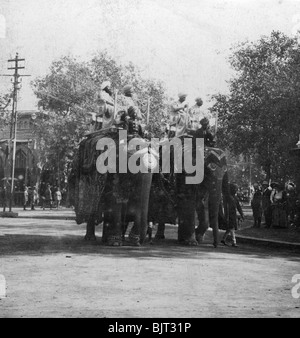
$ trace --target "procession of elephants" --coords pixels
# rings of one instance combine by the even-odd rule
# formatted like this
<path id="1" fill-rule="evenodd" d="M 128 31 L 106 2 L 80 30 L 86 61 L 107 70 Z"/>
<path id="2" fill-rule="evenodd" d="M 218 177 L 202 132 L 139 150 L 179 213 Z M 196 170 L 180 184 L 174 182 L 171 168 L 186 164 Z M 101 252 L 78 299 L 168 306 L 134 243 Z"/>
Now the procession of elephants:
<path id="1" fill-rule="evenodd" d="M 96 240 L 95 233 L 95 226 L 103 224 L 102 242 L 106 245 L 113 246 L 129 245 L 136 246 L 142 245 L 146 241 L 149 223 L 158 224 L 155 240 L 164 239 L 164 224 L 178 224 L 178 243 L 193 246 L 202 243 L 208 227 L 212 227 L 213 235 L 213 246 L 217 248 L 219 241 L 219 232 L 218 219 L 221 207 L 226 216 L 226 198 L 228 198 L 228 178 L 225 154 L 222 150 L 214 147 L 202 146 L 204 175 L 202 181 L 197 184 L 187 184 L 187 178 L 193 175 L 183 169 L 179 173 L 176 169 L 176 155 L 184 160 L 183 147 L 181 155 L 174 151 L 169 157 L 170 161 L 170 173 L 163 173 L 161 155 L 170 149 L 168 142 L 160 141 L 158 147 L 158 153 L 152 150 L 150 140 L 136 134 L 128 134 L 127 139 L 123 143 L 118 141 L 120 128 L 113 127 L 106 130 L 101 130 L 88 134 L 80 144 L 77 155 L 74 160 L 71 174 L 69 178 L 70 194 L 75 210 L 77 224 L 86 223 L 86 240 Z M 97 145 L 103 138 L 115 141 L 118 159 L 125 150 L 127 157 L 127 165 L 131 158 L 142 152 L 144 157 L 137 157 L 146 170 L 135 172 L 120 172 L 120 161 L 115 171 L 102 173 L 97 170 L 97 162 L 105 153 L 108 158 L 109 148 L 101 149 Z M 199 145 L 194 139 L 190 152 L 194 162 Z M 132 139 L 137 139 L 142 147 L 133 148 L 127 146 Z M 126 232 L 129 221 L 133 224 L 127 237 Z M 183 136 L 179 138 L 183 143 L 186 138 L 194 138 L 189 136 Z"/>

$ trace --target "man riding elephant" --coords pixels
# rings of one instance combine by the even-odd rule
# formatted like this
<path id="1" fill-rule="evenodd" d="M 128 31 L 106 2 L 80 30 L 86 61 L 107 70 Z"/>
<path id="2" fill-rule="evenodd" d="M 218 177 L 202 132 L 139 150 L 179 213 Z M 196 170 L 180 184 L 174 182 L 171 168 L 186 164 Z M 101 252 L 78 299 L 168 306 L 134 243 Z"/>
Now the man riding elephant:
<path id="1" fill-rule="evenodd" d="M 209 225 L 213 230 L 214 246 L 217 246 L 219 241 L 218 230 L 218 217 L 222 194 L 225 199 L 228 197 L 228 181 L 226 159 L 224 152 L 217 148 L 211 147 L 211 143 L 207 142 L 205 137 L 201 146 L 197 145 L 197 140 L 195 133 L 189 136 L 189 131 L 186 127 L 186 133 L 179 138 L 183 144 L 186 139 L 192 139 L 191 147 L 186 147 L 182 153 L 180 151 L 173 155 L 182 158 L 189 152 L 194 162 L 196 161 L 195 155 L 198 151 L 202 152 L 204 164 L 204 174 L 203 181 L 196 184 L 187 184 L 186 179 L 191 175 L 184 171 L 179 173 L 171 170 L 171 174 L 154 174 L 152 190 L 159 190 L 159 186 L 163 188 L 159 197 L 165 202 L 158 202 L 165 205 L 165 210 L 169 210 L 173 205 L 173 212 L 178 218 L 179 223 L 178 228 L 178 240 L 189 245 L 195 245 L 199 242 L 203 242 L 203 237 Z M 167 221 L 168 217 L 159 213 L 153 216 L 150 212 L 151 220 L 159 222 L 157 231 L 156 238 L 164 238 L 164 225 Z M 153 205 L 157 204 L 157 197 L 152 193 L 153 197 L 150 202 L 150 211 L 153 210 Z M 195 216 L 197 210 L 199 221 L 198 229 L 195 229 Z M 162 153 L 167 152 L 162 144 Z M 201 135 L 198 139 L 203 139 L 203 135 Z M 175 165 L 175 161 L 173 159 L 173 169 Z M 172 185 L 173 190 L 169 189 Z M 167 214 L 172 214 L 172 211 Z"/>
<path id="2" fill-rule="evenodd" d="M 89 134 L 80 144 L 77 159 L 74 160 L 72 174 L 70 178 L 70 184 L 75 195 L 75 204 L 76 220 L 78 224 L 87 222 L 87 230 L 85 239 L 90 240 L 95 239 L 95 225 L 103 222 L 103 240 L 110 245 L 122 245 L 122 224 L 129 219 L 135 221 L 128 238 L 132 244 L 139 245 L 145 239 L 147 230 L 147 223 L 148 205 L 152 176 L 147 167 L 146 157 L 149 156 L 149 143 L 140 136 L 139 129 L 139 110 L 131 98 L 132 90 L 131 86 L 125 86 L 124 91 L 126 104 L 122 108 L 118 122 L 109 128 Z M 134 165 L 139 162 L 139 166 Z"/>

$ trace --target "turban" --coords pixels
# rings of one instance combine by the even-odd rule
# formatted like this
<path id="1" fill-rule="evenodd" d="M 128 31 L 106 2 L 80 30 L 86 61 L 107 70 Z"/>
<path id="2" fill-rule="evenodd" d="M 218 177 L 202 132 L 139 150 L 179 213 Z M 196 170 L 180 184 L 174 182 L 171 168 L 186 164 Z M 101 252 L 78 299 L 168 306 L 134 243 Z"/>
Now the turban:
<path id="1" fill-rule="evenodd" d="M 179 98 L 183 97 L 187 97 L 187 94 L 183 92 L 180 92 L 178 95 Z"/>
<path id="2" fill-rule="evenodd" d="M 123 92 L 125 95 L 128 94 L 132 94 L 133 93 L 133 89 L 131 85 L 127 85 L 123 87 Z"/>
<path id="3" fill-rule="evenodd" d="M 111 86 L 111 82 L 109 81 L 104 81 L 101 85 L 101 90 L 105 89 L 106 88 Z"/>

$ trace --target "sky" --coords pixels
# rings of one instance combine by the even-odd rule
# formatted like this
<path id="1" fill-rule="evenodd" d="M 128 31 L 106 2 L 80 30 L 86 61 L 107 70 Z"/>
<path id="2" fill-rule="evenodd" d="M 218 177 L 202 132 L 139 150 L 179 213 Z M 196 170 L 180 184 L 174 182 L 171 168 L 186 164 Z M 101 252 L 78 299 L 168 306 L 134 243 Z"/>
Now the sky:
<path id="1" fill-rule="evenodd" d="M 263 35 L 268 35 L 274 30 L 281 31 L 292 37 L 300 27 L 300 0 L 0 0 L 0 74 L 9 74 L 14 71 L 7 70 L 8 64 L 7 60 L 15 57 L 17 51 L 20 58 L 25 58 L 25 69 L 20 69 L 20 74 L 28 74 L 32 76 L 22 78 L 22 87 L 19 93 L 18 109 L 35 109 L 37 101 L 29 83 L 37 77 L 46 75 L 53 60 L 65 55 L 74 55 L 80 60 L 89 60 L 98 51 L 107 50 L 109 54 L 119 62 L 125 64 L 130 61 L 140 68 L 144 76 L 159 79 L 165 83 L 168 94 L 176 98 L 179 91 L 185 91 L 188 95 L 187 100 L 192 105 L 196 96 L 202 96 L 205 108 L 212 104 L 208 101 L 209 95 L 228 92 L 228 81 L 234 74 L 228 63 L 228 58 L 234 45 L 245 40 L 255 41 Z M 0 81 L 0 94 L 12 88 L 11 78 L 1 76 Z"/>

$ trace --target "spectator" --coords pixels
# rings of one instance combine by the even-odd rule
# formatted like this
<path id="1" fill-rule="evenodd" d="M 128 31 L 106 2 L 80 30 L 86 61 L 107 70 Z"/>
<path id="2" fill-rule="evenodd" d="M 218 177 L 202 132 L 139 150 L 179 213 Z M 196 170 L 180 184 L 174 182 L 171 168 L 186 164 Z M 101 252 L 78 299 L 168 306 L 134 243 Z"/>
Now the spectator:
<path id="1" fill-rule="evenodd" d="M 2 187 L 0 187 L 0 191 L 1 203 L 3 208 L 3 212 L 7 211 L 6 210 L 6 208 L 7 204 L 6 206 L 7 193 L 7 189 L 5 185 Z"/>
<path id="2" fill-rule="evenodd" d="M 253 227 L 256 228 L 260 228 L 261 224 L 262 214 L 262 193 L 260 189 L 259 190 L 259 185 L 256 183 L 253 184 L 254 189 L 254 193 L 251 201 L 251 205 L 253 213 L 254 223 Z"/>
<path id="3" fill-rule="evenodd" d="M 287 208 L 288 220 L 291 226 L 292 225 L 293 226 L 295 222 L 296 214 L 296 202 L 297 198 L 296 193 L 296 188 L 294 183 L 290 182 L 287 185 Z"/>
<path id="4" fill-rule="evenodd" d="M 59 187 L 58 187 L 55 193 L 55 196 L 56 208 L 59 209 L 62 198 L 62 194 Z"/>
<path id="5" fill-rule="evenodd" d="M 272 210 L 272 222 L 271 226 L 274 227 L 286 228 L 287 226 L 287 195 L 285 190 L 284 189 L 284 185 L 280 183 L 275 182 L 271 185 L 273 189 L 270 197 Z"/>
<path id="6" fill-rule="evenodd" d="M 24 199 L 23 205 L 23 209 L 26 210 L 27 210 L 26 207 L 28 203 L 29 199 L 29 195 L 28 188 L 29 187 L 25 186 L 24 190 L 23 201 Z"/>
<path id="7" fill-rule="evenodd" d="M 230 182 L 229 187 L 229 196 L 227 208 L 228 208 L 228 212 L 226 216 L 226 230 L 222 240 L 221 241 L 224 245 L 228 245 L 226 241 L 229 235 L 231 235 L 232 243 L 232 247 L 237 247 L 236 239 L 235 234 L 235 230 L 237 230 L 237 223 L 238 225 L 237 216 L 237 211 L 238 211 L 240 215 L 242 220 L 244 219 L 244 215 L 238 199 L 236 195 L 238 188 L 236 184 Z"/>
<path id="8" fill-rule="evenodd" d="M 270 197 L 272 189 L 267 181 L 263 181 L 262 186 L 262 206 L 265 222 L 265 226 L 266 228 L 270 228 L 271 227 L 272 219 L 272 215 L 271 202 Z"/>
<path id="9" fill-rule="evenodd" d="M 31 210 L 35 210 L 35 206 L 38 202 L 39 197 L 38 194 L 36 187 L 32 187 L 31 205 Z"/>
<path id="10" fill-rule="evenodd" d="M 45 205 L 47 206 L 49 205 L 51 211 L 52 209 L 52 194 L 50 184 L 47 184 L 47 187 L 45 193 L 45 204 L 43 206 L 43 210 L 45 210 Z"/>

